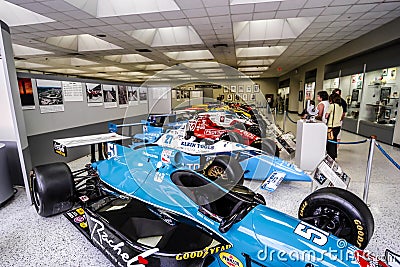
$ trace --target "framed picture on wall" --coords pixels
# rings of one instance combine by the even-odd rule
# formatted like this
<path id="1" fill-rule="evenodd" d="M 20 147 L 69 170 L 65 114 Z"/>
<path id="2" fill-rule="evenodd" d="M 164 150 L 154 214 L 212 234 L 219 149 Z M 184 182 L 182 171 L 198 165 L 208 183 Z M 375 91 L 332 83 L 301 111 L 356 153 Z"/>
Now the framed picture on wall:
<path id="1" fill-rule="evenodd" d="M 389 69 L 383 69 L 382 72 L 382 76 L 387 76 L 388 70 Z"/>
<path id="2" fill-rule="evenodd" d="M 238 101 L 241 99 L 241 98 L 240 94 L 235 94 L 235 100 Z"/>
<path id="3" fill-rule="evenodd" d="M 244 85 L 238 85 L 238 91 L 239 93 L 243 93 L 244 91 Z"/>
<path id="4" fill-rule="evenodd" d="M 227 97 L 227 101 L 232 101 L 233 99 L 233 94 L 228 94 Z"/>
<path id="5" fill-rule="evenodd" d="M 250 100 L 252 100 L 252 101 L 256 100 L 256 95 L 255 94 L 251 94 L 250 96 Z"/>
<path id="6" fill-rule="evenodd" d="M 249 93 L 253 92 L 252 91 L 252 85 L 248 85 L 246 88 L 246 92 Z"/>
<path id="7" fill-rule="evenodd" d="M 230 92 L 232 93 L 236 93 L 236 85 L 231 85 L 230 88 Z"/>
<path id="8" fill-rule="evenodd" d="M 228 86 L 223 86 L 223 93 L 229 93 L 229 89 Z"/>
<path id="9" fill-rule="evenodd" d="M 260 92 L 260 88 L 258 84 L 254 84 L 254 93 L 259 93 Z"/>
<path id="10" fill-rule="evenodd" d="M 247 93 L 244 93 L 242 96 L 243 101 L 247 101 L 248 100 L 248 96 Z"/>

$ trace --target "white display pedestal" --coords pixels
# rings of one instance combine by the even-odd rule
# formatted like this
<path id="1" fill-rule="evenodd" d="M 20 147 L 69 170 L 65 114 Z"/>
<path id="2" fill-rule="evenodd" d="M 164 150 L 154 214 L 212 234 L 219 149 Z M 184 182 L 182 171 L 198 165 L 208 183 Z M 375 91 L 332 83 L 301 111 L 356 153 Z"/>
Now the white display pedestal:
<path id="1" fill-rule="evenodd" d="M 296 150 L 295 161 L 297 166 L 303 170 L 309 171 L 313 171 L 318 165 L 325 157 L 326 153 L 327 131 L 327 126 L 323 123 L 307 123 L 300 119 L 297 123 Z"/>

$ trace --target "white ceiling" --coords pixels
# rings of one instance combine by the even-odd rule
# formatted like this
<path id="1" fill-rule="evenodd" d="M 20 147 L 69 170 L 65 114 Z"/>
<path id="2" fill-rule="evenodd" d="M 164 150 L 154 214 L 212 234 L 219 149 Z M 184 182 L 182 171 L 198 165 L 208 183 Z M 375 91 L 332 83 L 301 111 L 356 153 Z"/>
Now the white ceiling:
<path id="1" fill-rule="evenodd" d="M 261 0 L 137 0 L 133 1 L 115 0 L 0 0 L 0 6 L 14 6 L 6 11 L 0 8 L 0 18 L 10 25 L 18 68 L 36 70 L 43 72 L 55 72 L 88 77 L 99 77 L 107 79 L 142 81 L 158 71 L 180 63 L 193 68 L 208 68 L 202 74 L 213 77 L 212 69 L 218 67 L 217 62 L 236 68 L 240 66 L 253 67 L 244 69 L 263 77 L 274 77 L 306 63 L 400 16 L 400 1 L 384 0 L 289 0 L 283 1 Z M 190 61 L 204 59 L 212 62 L 195 63 Z M 222 76 L 219 69 L 215 75 Z M 142 52 L 146 48 L 151 52 Z"/>

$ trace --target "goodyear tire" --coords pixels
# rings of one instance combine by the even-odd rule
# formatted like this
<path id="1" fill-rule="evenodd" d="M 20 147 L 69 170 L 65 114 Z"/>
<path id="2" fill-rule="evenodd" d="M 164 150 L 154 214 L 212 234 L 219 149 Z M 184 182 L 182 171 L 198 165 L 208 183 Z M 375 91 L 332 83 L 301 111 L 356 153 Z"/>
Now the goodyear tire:
<path id="1" fill-rule="evenodd" d="M 262 137 L 262 132 L 259 126 L 253 125 L 251 125 L 251 126 L 247 128 L 247 131 L 259 137 Z"/>
<path id="2" fill-rule="evenodd" d="M 311 194 L 305 199 L 301 203 L 298 214 L 299 219 L 317 227 L 347 241 L 347 242 L 356 246 L 361 249 L 365 248 L 372 236 L 374 229 L 374 222 L 373 217 L 369 209 L 363 201 L 351 192 L 343 189 L 332 187 L 328 187 L 317 190 Z"/>
<path id="3" fill-rule="evenodd" d="M 31 188 L 32 202 L 33 202 L 38 214 L 44 217 L 55 215 L 71 209 L 74 203 L 74 183 L 72 174 L 70 168 L 64 162 L 60 162 L 56 163 L 48 164 L 35 167 L 31 176 Z"/>
<path id="4" fill-rule="evenodd" d="M 244 172 L 240 164 L 237 160 L 232 157 L 225 155 L 221 155 L 206 163 L 203 169 L 203 174 L 210 179 L 223 186 L 227 185 L 232 186 L 237 184 L 242 185 L 244 181 L 243 174 Z"/>
<path id="5" fill-rule="evenodd" d="M 242 138 L 237 133 L 233 132 L 226 132 L 222 134 L 219 139 L 222 140 L 238 143 L 242 143 Z"/>

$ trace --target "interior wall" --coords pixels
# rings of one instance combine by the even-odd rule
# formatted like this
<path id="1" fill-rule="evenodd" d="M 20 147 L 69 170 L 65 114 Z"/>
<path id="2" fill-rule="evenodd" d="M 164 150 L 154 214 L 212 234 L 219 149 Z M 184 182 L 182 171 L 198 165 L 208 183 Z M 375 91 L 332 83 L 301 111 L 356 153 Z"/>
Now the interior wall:
<path id="1" fill-rule="evenodd" d="M 289 111 L 297 112 L 298 105 L 298 101 L 291 101 L 298 98 L 299 90 L 303 90 L 305 73 L 307 71 L 317 68 L 316 91 L 322 90 L 323 86 L 324 74 L 325 65 L 353 56 L 373 48 L 400 38 L 400 31 L 398 31 L 400 23 L 400 17 L 360 37 L 347 43 L 340 47 L 318 58 L 299 67 L 295 70 L 292 70 L 279 77 L 279 82 L 288 78 L 291 79 L 289 102 Z"/>

